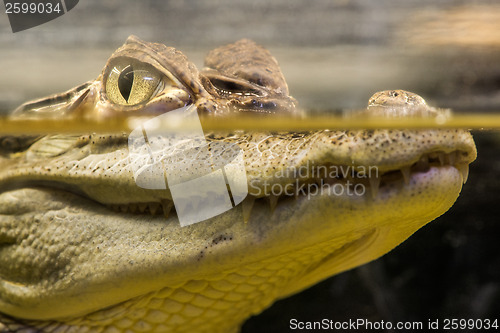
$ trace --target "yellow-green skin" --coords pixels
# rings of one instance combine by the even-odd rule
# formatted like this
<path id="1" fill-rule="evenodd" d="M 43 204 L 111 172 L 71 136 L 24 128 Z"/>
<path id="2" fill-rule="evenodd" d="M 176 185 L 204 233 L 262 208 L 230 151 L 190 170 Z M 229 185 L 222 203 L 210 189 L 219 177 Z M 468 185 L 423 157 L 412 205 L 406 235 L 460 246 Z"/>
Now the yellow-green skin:
<path id="1" fill-rule="evenodd" d="M 463 169 L 477 157 L 471 134 L 464 130 L 431 130 L 321 131 L 302 133 L 215 133 L 207 135 L 207 140 L 235 143 L 243 150 L 250 195 L 241 205 L 209 220 L 181 228 L 174 212 L 168 216 L 111 211 L 108 206 L 140 204 L 156 207 L 172 198 L 168 191 L 138 189 L 129 166 L 126 135 L 47 136 L 36 140 L 19 139 L 21 147 L 0 154 L 0 331 L 15 331 L 29 328 L 50 332 L 237 332 L 246 318 L 260 312 L 277 300 L 300 291 L 330 276 L 373 260 L 388 252 L 421 227 L 447 211 L 460 193 L 465 173 Z M 378 193 L 370 193 L 373 183 L 363 182 L 368 189 L 362 196 L 336 195 L 327 192 L 293 197 L 280 197 L 275 207 L 275 199 L 262 192 L 265 182 L 285 186 L 296 179 L 278 176 L 291 167 L 330 165 L 362 167 L 376 166 L 381 175 L 408 168 L 425 156 L 435 153 L 445 157 L 443 165 L 433 163 L 425 170 L 413 169 L 406 183 L 401 176 L 383 176 Z M 402 91 L 387 91 L 374 96 L 366 112 L 391 116 L 436 116 L 440 111 L 428 107 L 418 95 Z M 91 101 L 85 101 L 86 109 L 98 114 L 109 100 L 102 96 L 101 76 L 90 88 Z M 218 107 L 218 99 L 200 89 L 200 98 L 213 102 L 197 104 L 201 111 L 210 103 Z M 283 103 L 294 103 L 283 86 L 274 98 Z M 78 97 L 68 95 L 68 104 L 74 103 Z M 314 180 L 305 177 L 299 181 L 307 183 Z M 227 106 L 233 102 L 225 100 L 220 103 Z"/>

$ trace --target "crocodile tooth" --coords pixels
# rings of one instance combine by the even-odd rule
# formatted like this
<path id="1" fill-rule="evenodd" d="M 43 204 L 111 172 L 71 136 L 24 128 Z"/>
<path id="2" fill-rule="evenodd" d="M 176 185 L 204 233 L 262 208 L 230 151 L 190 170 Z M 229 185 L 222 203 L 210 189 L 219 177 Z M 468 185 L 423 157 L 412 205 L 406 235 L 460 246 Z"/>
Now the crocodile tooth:
<path id="1" fill-rule="evenodd" d="M 163 199 L 162 201 L 161 199 L 161 204 L 165 218 L 169 218 L 168 217 L 172 208 L 174 204 L 172 200 Z"/>
<path id="2" fill-rule="evenodd" d="M 416 162 L 415 167 L 416 171 L 422 172 L 423 171 L 427 171 L 429 168 L 429 160 L 427 155 L 424 155 L 420 157 L 420 159 Z"/>
<path id="3" fill-rule="evenodd" d="M 380 177 L 374 176 L 370 177 L 369 176 L 370 186 L 373 200 L 374 199 L 377 197 L 380 183 Z"/>
<path id="4" fill-rule="evenodd" d="M 148 203 L 138 203 L 137 206 L 138 206 L 138 210 L 142 213 L 144 213 L 148 205 L 146 204 Z"/>
<path id="5" fill-rule="evenodd" d="M 160 206 L 160 204 L 158 203 L 149 203 L 148 205 L 150 213 L 152 214 L 150 215 L 155 215 L 157 212 Z"/>
<path id="6" fill-rule="evenodd" d="M 277 205 L 278 200 L 278 196 L 271 194 L 270 194 L 268 198 L 270 203 L 271 213 L 274 213 L 274 211 Z"/>
<path id="7" fill-rule="evenodd" d="M 457 164 L 456 167 L 458 169 L 462 176 L 463 182 L 463 184 L 465 184 L 468 178 L 469 170 L 469 165 L 466 163 L 459 163 L 461 164 Z"/>
<path id="8" fill-rule="evenodd" d="M 400 169 L 401 173 L 402 173 L 405 184 L 408 185 L 410 182 L 410 168 L 409 166 L 405 166 Z"/>
<path id="9" fill-rule="evenodd" d="M 247 196 L 242 202 L 242 209 L 244 222 L 247 223 L 249 220 L 254 203 L 256 199 L 256 198 L 251 195 L 247 195 Z"/>
<path id="10" fill-rule="evenodd" d="M 447 155 L 448 159 L 448 164 L 450 165 L 454 165 L 456 160 L 456 152 L 452 152 Z"/>
<path id="11" fill-rule="evenodd" d="M 128 211 L 128 205 L 126 204 L 123 204 L 119 205 L 119 210 L 123 213 L 127 213 Z"/>
<path id="12" fill-rule="evenodd" d="M 442 166 L 445 164 L 445 154 L 443 153 L 438 153 L 438 156 L 441 167 Z"/>

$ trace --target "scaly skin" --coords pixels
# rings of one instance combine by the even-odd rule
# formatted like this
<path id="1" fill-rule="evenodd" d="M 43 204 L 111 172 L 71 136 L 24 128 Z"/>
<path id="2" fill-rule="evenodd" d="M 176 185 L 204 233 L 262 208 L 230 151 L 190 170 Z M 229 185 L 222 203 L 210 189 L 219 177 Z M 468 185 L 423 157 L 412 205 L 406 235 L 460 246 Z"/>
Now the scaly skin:
<path id="1" fill-rule="evenodd" d="M 237 332 L 245 319 L 263 310 L 276 300 L 300 291 L 330 276 L 373 260 L 388 252 L 425 224 L 447 211 L 459 195 L 470 163 L 477 157 L 471 134 L 464 130 L 380 130 L 373 131 L 322 131 L 291 133 L 261 133 L 255 132 L 207 133 L 207 141 L 237 144 L 243 151 L 249 190 L 249 196 L 237 207 L 201 223 L 180 227 L 175 211 L 169 211 L 171 196 L 169 190 L 146 190 L 136 186 L 128 158 L 127 134 L 92 134 L 80 136 L 8 137 L 0 140 L 0 331 L 99 332 Z M 159 114 L 180 106 L 194 104 L 200 113 L 216 116 L 237 112 L 268 113 L 296 113 L 295 106 L 276 62 L 266 50 L 246 40 L 211 51 L 206 61 L 207 68 L 200 72 L 178 51 L 132 37 L 111 58 L 98 79 L 61 95 L 25 104 L 14 113 L 14 117 L 98 117 L 103 119 L 123 114 Z M 412 93 L 397 90 L 377 93 L 370 100 L 366 113 L 390 116 L 437 116 L 441 111 L 428 107 L 422 98 Z M 116 59 L 125 55 L 127 61 L 146 62 L 151 68 L 134 62 L 134 67 L 160 73 L 163 84 L 149 96 L 147 84 L 137 79 L 138 90 L 123 88 L 124 75 L 120 76 L 122 88 L 106 84 Z M 188 160 L 190 168 L 195 169 L 200 163 Z M 288 191 L 273 196 L 272 188 Z M 329 170 L 327 174 L 312 174 L 316 170 Z"/>

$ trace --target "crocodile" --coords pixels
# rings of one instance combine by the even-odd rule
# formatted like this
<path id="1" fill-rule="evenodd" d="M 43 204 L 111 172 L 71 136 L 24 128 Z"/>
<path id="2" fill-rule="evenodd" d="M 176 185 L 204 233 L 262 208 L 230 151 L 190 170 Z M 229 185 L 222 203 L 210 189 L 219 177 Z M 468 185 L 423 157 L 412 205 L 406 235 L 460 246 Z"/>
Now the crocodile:
<path id="1" fill-rule="evenodd" d="M 207 142 L 223 142 L 237 145 L 243 153 L 248 189 L 246 198 L 232 209 L 199 223 L 180 227 L 170 191 L 145 189 L 137 186 L 129 166 L 127 139 L 128 133 L 105 133 L 5 136 L 0 138 L 0 332 L 238 332 L 243 322 L 280 299 L 299 292 L 331 276 L 371 261 L 387 253 L 423 226 L 447 211 L 456 200 L 467 178 L 469 165 L 477 156 L 472 135 L 465 129 L 429 129 L 323 130 L 287 132 L 235 131 L 205 132 Z M 217 48 L 207 55 L 204 68 L 198 70 L 179 50 L 132 36 L 109 59 L 98 78 L 61 94 L 25 103 L 12 113 L 13 118 L 92 118 L 104 121 L 121 116 L 155 116 L 187 106 L 195 106 L 198 114 L 210 117 L 246 114 L 264 117 L 269 114 L 294 115 L 300 114 L 277 62 L 266 49 L 247 39 Z M 387 90 L 373 94 L 361 116 L 381 115 L 385 117 L 439 117 L 444 110 L 431 107 L 417 94 L 401 90 Z"/>

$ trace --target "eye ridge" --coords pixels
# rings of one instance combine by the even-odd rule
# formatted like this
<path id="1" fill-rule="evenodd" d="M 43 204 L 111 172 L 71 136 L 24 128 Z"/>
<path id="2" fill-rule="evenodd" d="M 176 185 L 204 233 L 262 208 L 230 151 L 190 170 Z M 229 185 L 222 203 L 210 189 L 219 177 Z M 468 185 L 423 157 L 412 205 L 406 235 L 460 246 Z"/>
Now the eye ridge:
<path id="1" fill-rule="evenodd" d="M 118 87 L 121 94 L 125 101 L 129 102 L 129 99 L 133 85 L 134 79 L 134 70 L 132 65 L 129 65 L 123 69 L 119 76 L 118 81 Z"/>
<path id="2" fill-rule="evenodd" d="M 210 80 L 213 86 L 220 92 L 225 95 L 236 94 L 240 95 L 244 95 L 261 96 L 261 92 L 254 88 L 250 87 L 244 85 L 233 81 L 216 78 L 211 78 Z"/>

